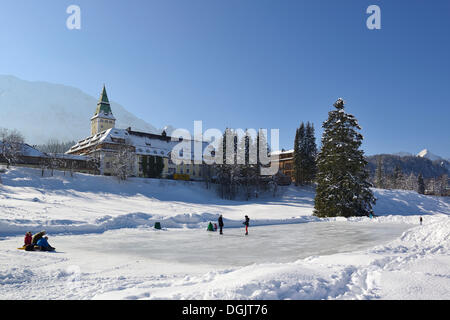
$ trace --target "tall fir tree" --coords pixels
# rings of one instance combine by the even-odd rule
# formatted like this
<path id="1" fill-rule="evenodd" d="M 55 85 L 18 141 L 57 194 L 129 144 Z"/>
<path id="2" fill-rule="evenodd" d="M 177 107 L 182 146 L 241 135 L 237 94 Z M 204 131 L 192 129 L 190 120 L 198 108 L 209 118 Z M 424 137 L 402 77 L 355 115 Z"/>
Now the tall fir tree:
<path id="1" fill-rule="evenodd" d="M 322 138 L 322 147 L 317 160 L 318 173 L 314 215 L 321 217 L 352 216 L 366 216 L 373 212 L 372 207 L 376 200 L 370 188 L 369 174 L 366 168 L 367 162 L 364 158 L 364 154 L 360 147 L 364 137 L 357 131 L 362 129 L 354 116 L 345 112 L 343 99 L 339 99 L 334 104 L 335 110 L 329 112 L 328 118 L 323 124 L 324 132 Z"/>
<path id="2" fill-rule="evenodd" d="M 315 132 L 313 124 L 308 122 L 306 126 L 305 133 L 305 141 L 304 145 L 305 151 L 305 157 L 303 165 L 304 169 L 303 168 L 304 176 L 304 181 L 307 185 L 311 183 L 315 180 L 317 169 L 316 163 L 317 153 L 317 148 L 315 140 Z"/>
<path id="3" fill-rule="evenodd" d="M 419 194 L 425 194 L 425 185 L 423 177 L 421 173 L 420 173 L 418 177 L 418 182 L 417 180 L 418 186 L 418 190 L 417 190 Z"/>
<path id="4" fill-rule="evenodd" d="M 293 169 L 294 173 L 294 178 L 295 184 L 296 186 L 304 184 L 303 183 L 303 178 L 302 163 L 304 158 L 301 144 L 302 144 L 305 134 L 305 130 L 303 122 L 302 122 L 299 128 L 296 129 L 296 133 L 294 141 Z"/>
<path id="5" fill-rule="evenodd" d="M 393 188 L 396 189 L 402 189 L 403 187 L 403 174 L 402 170 L 400 166 L 396 165 L 393 173 L 392 180 Z"/>

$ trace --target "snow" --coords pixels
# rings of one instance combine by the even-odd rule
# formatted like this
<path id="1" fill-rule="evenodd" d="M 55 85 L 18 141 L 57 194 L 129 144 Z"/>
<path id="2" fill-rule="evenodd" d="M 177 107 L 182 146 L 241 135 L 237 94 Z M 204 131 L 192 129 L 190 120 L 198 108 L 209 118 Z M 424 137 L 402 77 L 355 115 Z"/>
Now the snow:
<path id="1" fill-rule="evenodd" d="M 291 150 L 281 150 L 273 151 L 269 154 L 272 156 L 275 156 L 285 154 L 292 154 L 294 151 L 294 149 L 289 149 Z"/>
<path id="2" fill-rule="evenodd" d="M 121 139 L 127 144 L 135 147 L 135 153 L 141 155 L 150 155 L 164 157 L 169 157 L 174 147 L 180 143 L 179 139 L 173 139 L 169 137 L 166 139 L 159 136 L 155 136 L 154 134 L 138 133 L 124 129 L 112 128 L 104 131 L 80 141 L 71 148 L 68 152 L 73 152 L 81 150 L 85 148 L 97 145 L 102 143 L 117 144 L 116 139 Z M 190 145 L 190 149 L 191 159 L 196 160 L 194 151 L 195 149 L 195 140 L 187 140 L 184 142 Z M 201 155 L 209 143 L 204 142 L 199 143 L 202 146 Z"/>
<path id="3" fill-rule="evenodd" d="M 432 161 L 440 160 L 444 160 L 443 158 L 432 153 L 427 149 L 425 149 L 421 151 L 417 154 L 417 157 L 426 158 Z"/>
<path id="4" fill-rule="evenodd" d="M 1 175 L 0 197 L 0 299 L 283 299 L 450 299 L 449 249 L 450 241 L 450 198 L 425 196 L 409 191 L 373 189 L 378 200 L 375 208 L 376 218 L 351 218 L 319 219 L 312 216 L 314 191 L 309 188 L 283 187 L 277 197 L 261 194 L 257 200 L 245 201 L 220 200 L 214 191 L 205 189 L 202 183 L 134 178 L 121 183 L 111 177 L 77 174 L 72 178 L 56 171 L 54 176 L 41 178 L 39 169 L 13 168 Z M 37 232 L 42 229 L 48 230 L 50 244 L 58 249 L 53 253 L 21 251 L 14 249 L 21 245 L 25 231 Z M 215 222 L 219 214 L 223 214 L 225 225 L 224 236 L 205 231 L 209 221 Z M 251 218 L 249 236 L 243 236 L 242 221 L 245 214 Z M 163 230 L 152 229 L 155 220 L 162 222 Z M 418 225 L 419 215 L 424 217 L 424 225 Z"/>
<path id="5" fill-rule="evenodd" d="M 18 153 L 23 156 L 34 157 L 46 157 L 48 156 L 44 153 L 27 144 L 24 143 L 20 145 L 20 149 L 22 149 Z M 0 149 L 3 145 L 3 143 L 1 140 L 0 143 Z"/>

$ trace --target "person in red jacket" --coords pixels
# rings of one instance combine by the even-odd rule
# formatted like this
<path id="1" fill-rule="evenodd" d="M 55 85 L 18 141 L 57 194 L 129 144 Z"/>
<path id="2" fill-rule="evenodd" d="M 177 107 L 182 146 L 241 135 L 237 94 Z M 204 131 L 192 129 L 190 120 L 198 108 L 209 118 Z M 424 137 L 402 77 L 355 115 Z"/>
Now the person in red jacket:
<path id="1" fill-rule="evenodd" d="M 24 239 L 24 244 L 25 246 L 30 245 L 31 245 L 32 241 L 32 234 L 31 232 L 27 232 Z"/>
<path id="2" fill-rule="evenodd" d="M 245 231 L 246 231 L 245 235 L 248 235 L 249 219 L 250 220 L 248 216 L 246 214 L 245 216 L 245 221 L 243 223 L 245 226 Z"/>

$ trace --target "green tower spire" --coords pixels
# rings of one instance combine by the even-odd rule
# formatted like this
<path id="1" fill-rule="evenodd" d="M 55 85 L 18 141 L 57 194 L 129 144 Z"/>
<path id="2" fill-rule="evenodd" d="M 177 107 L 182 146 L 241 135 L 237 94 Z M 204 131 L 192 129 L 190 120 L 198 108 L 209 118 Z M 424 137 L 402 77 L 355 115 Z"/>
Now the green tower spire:
<path id="1" fill-rule="evenodd" d="M 101 95 L 99 100 L 97 104 L 96 113 L 95 111 L 94 117 L 99 115 L 101 112 L 104 116 L 108 116 L 112 117 L 112 112 L 109 101 L 106 91 L 105 85 L 103 85 L 103 87 Z"/>

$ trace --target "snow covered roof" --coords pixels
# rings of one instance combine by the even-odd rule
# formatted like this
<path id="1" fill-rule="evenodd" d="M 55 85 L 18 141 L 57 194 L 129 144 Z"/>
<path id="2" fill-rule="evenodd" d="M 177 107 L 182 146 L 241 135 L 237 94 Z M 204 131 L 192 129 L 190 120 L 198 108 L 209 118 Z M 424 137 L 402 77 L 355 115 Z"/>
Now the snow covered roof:
<path id="1" fill-rule="evenodd" d="M 44 153 L 29 145 L 25 143 L 23 143 L 22 142 L 21 147 L 20 155 L 30 157 L 46 157 L 48 156 Z M 0 149 L 3 145 L 3 143 L 4 142 L 0 141 Z"/>
<path id="2" fill-rule="evenodd" d="M 274 155 L 289 154 L 294 152 L 294 150 L 292 149 L 290 150 L 283 150 L 279 151 L 281 150 L 271 152 L 270 155 Z"/>
<path id="3" fill-rule="evenodd" d="M 93 146 L 103 143 L 116 144 L 126 144 L 135 147 L 136 154 L 143 155 L 150 155 L 164 157 L 169 157 L 174 147 L 179 144 L 181 140 L 179 138 L 172 142 L 172 137 L 149 133 L 134 131 L 127 129 L 112 128 L 80 141 L 69 150 L 68 153 L 72 153 Z M 188 140 L 191 144 L 191 159 L 194 159 L 194 140 Z M 202 154 L 208 144 L 208 143 L 202 141 Z"/>
<path id="4" fill-rule="evenodd" d="M 19 154 L 22 156 L 26 157 L 45 158 L 55 158 L 59 159 L 76 160 L 80 160 L 85 161 L 89 159 L 87 156 L 78 155 L 62 154 L 59 153 L 55 154 L 50 154 L 42 152 L 35 148 L 25 143 L 21 144 L 21 150 Z M 0 141 L 0 149 L 3 144 L 4 143 Z"/>

